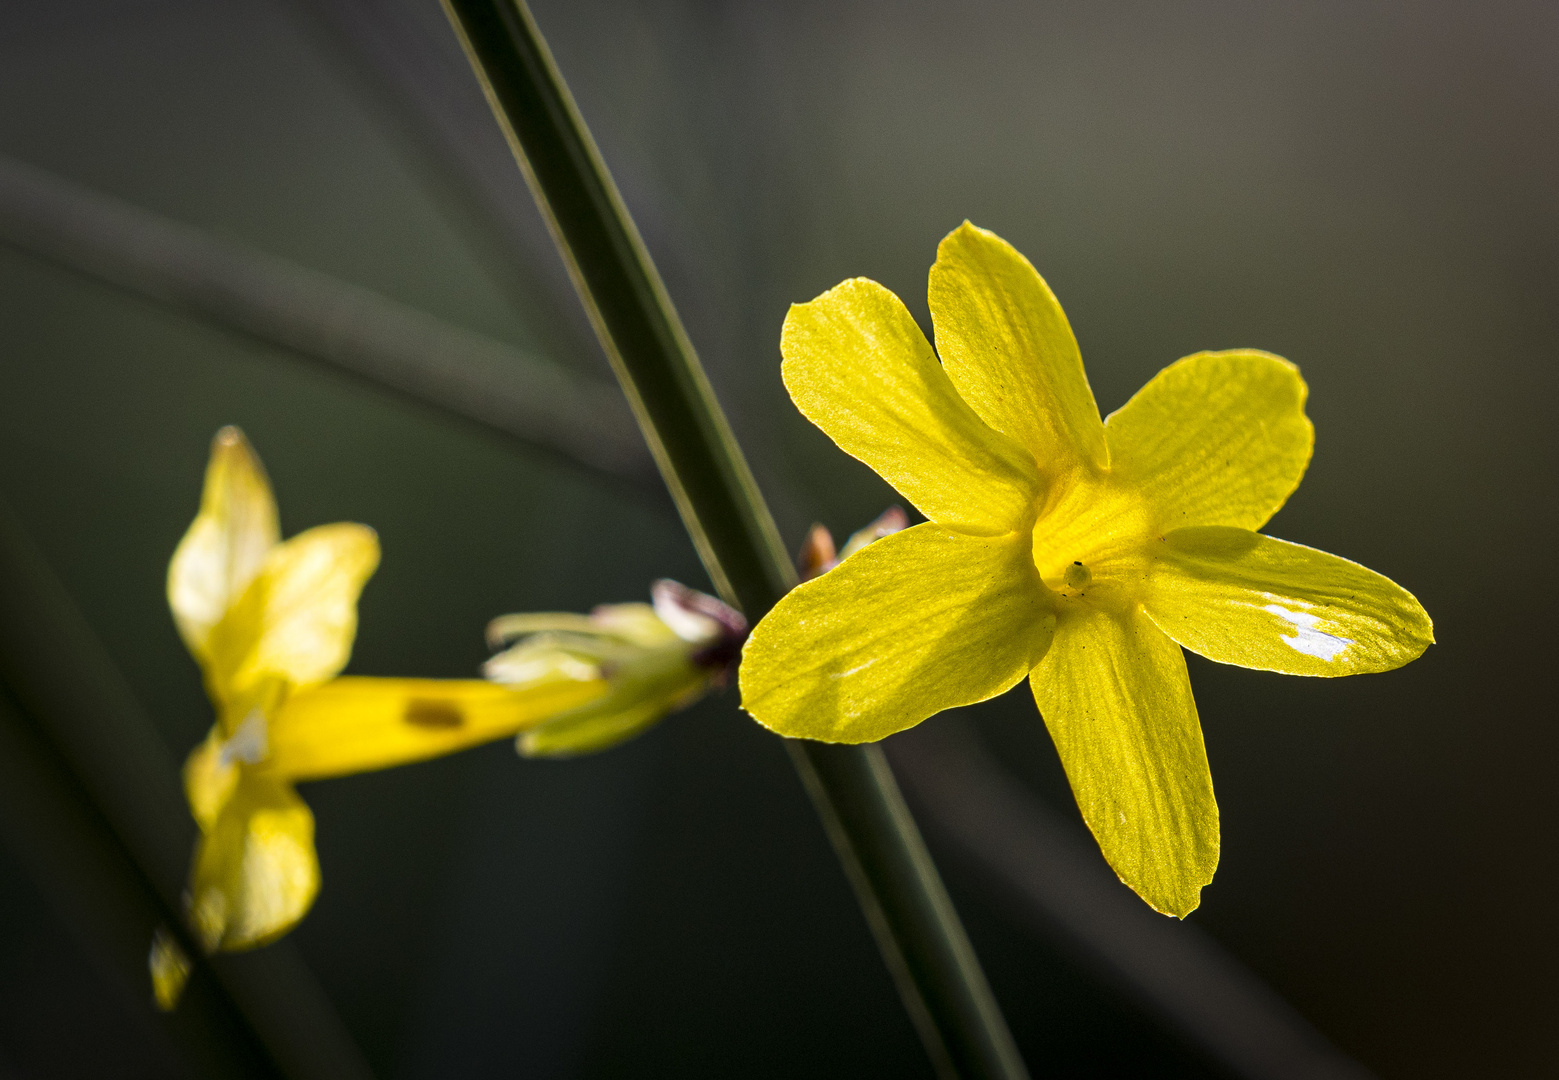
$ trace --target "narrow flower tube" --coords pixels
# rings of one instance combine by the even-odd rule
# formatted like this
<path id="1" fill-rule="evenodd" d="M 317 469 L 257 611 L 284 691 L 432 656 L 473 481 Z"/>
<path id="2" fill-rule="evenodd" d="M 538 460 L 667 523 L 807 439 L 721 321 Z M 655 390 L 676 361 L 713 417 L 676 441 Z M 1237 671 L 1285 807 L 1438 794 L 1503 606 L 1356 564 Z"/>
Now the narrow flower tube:
<path id="1" fill-rule="evenodd" d="M 342 776 L 425 760 L 506 737 L 599 700 L 610 691 L 603 677 L 542 679 L 509 687 L 482 680 L 347 677 L 292 695 L 270 725 L 270 770 L 293 781 Z"/>

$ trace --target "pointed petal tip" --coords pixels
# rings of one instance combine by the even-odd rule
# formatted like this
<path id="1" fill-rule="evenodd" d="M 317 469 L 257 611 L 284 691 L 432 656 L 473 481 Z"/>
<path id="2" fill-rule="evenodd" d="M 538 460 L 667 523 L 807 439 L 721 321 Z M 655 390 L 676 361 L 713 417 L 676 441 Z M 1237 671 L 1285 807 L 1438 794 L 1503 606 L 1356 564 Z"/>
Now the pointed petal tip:
<path id="1" fill-rule="evenodd" d="M 238 466 L 252 475 L 244 481 L 269 485 L 269 478 L 256 450 L 241 428 L 234 425 L 226 425 L 217 431 L 211 440 L 209 470 L 220 463 L 232 463 L 235 458 L 242 463 Z M 229 484 L 236 482 L 231 477 L 222 481 Z M 208 475 L 208 485 L 213 480 Z"/>
<path id="2" fill-rule="evenodd" d="M 1148 901 L 1150 907 L 1162 915 L 1180 920 L 1184 920 L 1200 906 L 1201 888 L 1197 888 L 1194 892 L 1183 897 L 1178 897 L 1166 903 L 1156 903 Z"/>
<path id="3" fill-rule="evenodd" d="M 1422 655 L 1430 645 L 1437 644 L 1433 620 L 1415 594 L 1404 589 L 1403 591 L 1411 601 L 1416 608 L 1416 613 L 1421 621 L 1420 631 L 1422 646 L 1412 659 Z"/>
<path id="4" fill-rule="evenodd" d="M 986 241 L 993 239 L 999 240 L 995 233 L 980 227 L 965 218 L 959 225 L 945 235 L 938 243 L 937 252 L 938 261 L 943 261 L 953 247 L 962 243 Z"/>
<path id="5" fill-rule="evenodd" d="M 864 276 L 854 276 L 843 280 L 809 300 L 792 302 L 787 310 L 785 325 L 782 329 L 782 351 L 784 344 L 784 335 L 793 318 L 799 318 L 815 305 L 841 295 L 848 295 L 862 289 L 883 289 L 880 283 Z"/>
<path id="6" fill-rule="evenodd" d="M 858 277 L 842 283 L 809 304 L 792 307 L 781 334 L 781 378 L 797 408 L 844 451 L 874 469 L 926 517 L 947 524 L 991 532 L 1011 530 L 1033 508 L 1038 480 L 1031 453 L 991 429 L 959 395 L 919 325 L 900 299 L 880 284 Z"/>
<path id="7" fill-rule="evenodd" d="M 1143 598 L 1145 614 L 1180 646 L 1217 662 L 1294 675 L 1330 678 L 1395 670 L 1419 658 L 1434 640 L 1432 620 L 1414 596 L 1387 577 L 1342 557 L 1247 530 L 1214 526 L 1172 530 L 1160 546 Z"/>
<path id="8" fill-rule="evenodd" d="M 1162 882 L 1151 884 L 1145 882 L 1135 883 L 1116 870 L 1117 878 L 1129 888 L 1148 906 L 1156 912 L 1167 917 L 1183 920 L 1199 908 L 1203 889 L 1212 883 L 1215 866 L 1199 881 L 1183 881 L 1171 884 Z"/>
<path id="9" fill-rule="evenodd" d="M 1056 296 L 1028 258 L 1003 237 L 966 221 L 942 239 L 929 274 L 928 298 L 937 349 L 945 371 L 962 398 L 988 426 L 1022 444 L 1036 463 L 1055 473 L 1080 465 L 1104 469 L 1109 463 L 1102 422 L 1082 364 L 1075 336 Z"/>
<path id="10" fill-rule="evenodd" d="M 1031 260 L 995 231 L 979 226 L 966 217 L 959 225 L 944 236 L 938 244 L 938 256 L 939 260 L 954 247 L 961 244 L 971 244 L 992 245 L 1016 255 L 1023 263 L 1032 267 Z"/>

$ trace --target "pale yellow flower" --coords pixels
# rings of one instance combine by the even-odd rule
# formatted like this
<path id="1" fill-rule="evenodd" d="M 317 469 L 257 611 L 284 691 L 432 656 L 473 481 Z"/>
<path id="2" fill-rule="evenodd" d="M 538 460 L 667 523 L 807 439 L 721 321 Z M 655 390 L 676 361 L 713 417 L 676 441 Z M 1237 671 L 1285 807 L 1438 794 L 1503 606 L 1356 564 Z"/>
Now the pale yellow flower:
<path id="1" fill-rule="evenodd" d="M 375 532 L 356 523 L 319 526 L 281 543 L 274 498 L 262 465 L 239 430 L 225 427 L 214 439 L 200 510 L 169 565 L 168 596 L 180 634 L 201 666 L 218 718 L 207 739 L 191 754 L 185 768 L 186 792 L 200 831 L 187 897 L 199 942 L 207 951 L 244 949 L 262 944 L 290 930 L 308 909 L 321 886 L 311 811 L 295 791 L 294 782 L 354 773 L 422 760 L 498 738 L 608 695 L 607 680 L 541 675 L 522 687 L 503 687 L 484 680 L 334 678 L 348 660 L 357 625 L 357 596 L 380 558 Z"/>
<path id="2" fill-rule="evenodd" d="M 185 765 L 186 793 L 200 832 L 187 898 L 199 942 L 207 951 L 248 949 L 284 935 L 307 912 L 321 885 L 312 814 L 294 784 L 420 761 L 513 735 L 522 754 L 555 756 L 599 751 L 631 736 L 720 683 L 745 638 L 746 624 L 737 613 L 711 597 L 665 580 L 654 585 L 654 603 L 599 607 L 593 615 L 545 614 L 507 616 L 493 622 L 496 642 L 519 641 L 487 664 L 485 680 L 336 677 L 351 655 L 358 594 L 379 560 L 374 531 L 355 523 L 320 526 L 281 543 L 274 498 L 262 465 L 241 432 L 230 426 L 214 439 L 200 510 L 169 565 L 168 596 L 180 633 L 201 666 L 219 719 Z M 161 996 L 176 997 L 179 970 L 164 947 L 151 953 L 154 982 Z"/>

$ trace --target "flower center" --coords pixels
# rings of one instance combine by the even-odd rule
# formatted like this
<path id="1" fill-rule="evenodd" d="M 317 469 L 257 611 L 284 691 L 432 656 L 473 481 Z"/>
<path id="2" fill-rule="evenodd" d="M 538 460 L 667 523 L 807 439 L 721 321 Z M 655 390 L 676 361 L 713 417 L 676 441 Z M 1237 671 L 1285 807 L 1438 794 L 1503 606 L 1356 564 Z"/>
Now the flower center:
<path id="1" fill-rule="evenodd" d="M 266 717 L 261 708 L 257 707 L 250 711 L 231 737 L 223 743 L 219 756 L 220 764 L 227 767 L 237 763 L 258 764 L 268 756 L 268 734 Z"/>
<path id="2" fill-rule="evenodd" d="M 1145 546 L 1151 526 L 1148 508 L 1136 491 L 1105 475 L 1075 474 L 1060 484 L 1037 514 L 1032 543 L 1033 559 L 1043 581 L 1061 600 L 1109 610 L 1123 610 L 1134 601 L 1137 585 L 1146 569 Z"/>

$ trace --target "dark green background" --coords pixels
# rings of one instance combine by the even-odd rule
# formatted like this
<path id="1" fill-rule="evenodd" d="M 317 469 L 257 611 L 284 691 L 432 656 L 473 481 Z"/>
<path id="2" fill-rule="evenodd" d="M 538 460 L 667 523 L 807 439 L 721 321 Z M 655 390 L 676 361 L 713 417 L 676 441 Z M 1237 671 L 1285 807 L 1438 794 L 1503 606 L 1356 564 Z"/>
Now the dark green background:
<path id="1" fill-rule="evenodd" d="M 1175 357 L 1203 348 L 1262 347 L 1297 361 L 1310 384 L 1318 450 L 1304 485 L 1268 531 L 1356 559 L 1406 585 L 1434 615 L 1440 644 L 1403 672 L 1335 682 L 1281 678 L 1190 661 L 1224 820 L 1223 864 L 1194 919 L 1383 1077 L 1551 1076 L 1555 1067 L 1557 739 L 1553 719 L 1555 389 L 1559 328 L 1559 9 L 1540 3 L 752 3 L 536 0 L 535 11 L 661 267 L 791 545 L 815 518 L 845 533 L 876 514 L 894 495 L 795 414 L 778 379 L 777 337 L 786 306 L 857 274 L 887 283 L 925 320 L 924 278 L 940 236 L 968 216 L 1028 254 L 1064 301 L 1105 412 Z M 727 693 L 608 756 L 567 763 L 521 762 L 502 744 L 423 766 L 310 785 L 326 887 L 295 938 L 382 1076 L 929 1076 L 840 874 L 776 741 L 741 716 Z M 480 629 L 491 615 L 642 598 L 654 576 L 705 579 L 665 505 L 251 341 L 0 247 L 0 493 L 14 504 L 180 755 L 211 722 L 195 668 L 176 639 L 161 591 L 167 559 L 195 509 L 207 440 L 222 423 L 243 425 L 272 471 L 286 533 L 337 519 L 372 523 L 384 544 L 350 671 L 469 676 L 484 657 Z M 504 229 L 452 179 L 441 145 L 315 10 L 274 0 L 10 0 L 0 11 L 0 151 L 251 247 L 294 259 L 602 378 L 606 371 L 528 205 Z M 133 1000 L 100 979 L 26 882 L 0 857 L 0 1076 L 168 1076 L 173 1067 Z M 1202 1076 L 1212 1067 L 1017 924 L 952 860 L 950 883 L 1035 1076 Z M 1018 690 L 972 719 L 1053 805 L 1075 816 L 1032 701 Z"/>

